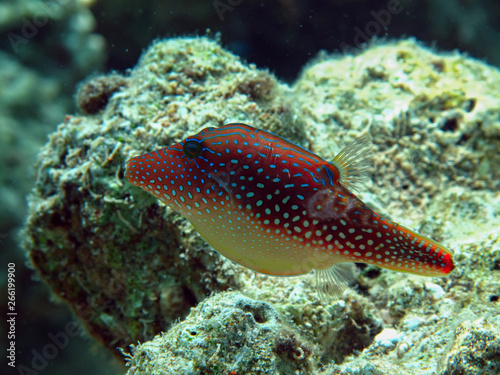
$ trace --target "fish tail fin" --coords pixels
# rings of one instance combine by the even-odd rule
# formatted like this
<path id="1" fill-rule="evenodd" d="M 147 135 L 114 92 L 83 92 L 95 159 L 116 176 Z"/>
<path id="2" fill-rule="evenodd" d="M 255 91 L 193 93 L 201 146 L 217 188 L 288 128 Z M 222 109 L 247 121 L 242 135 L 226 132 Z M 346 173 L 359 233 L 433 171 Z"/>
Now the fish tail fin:
<path id="1" fill-rule="evenodd" d="M 380 218 L 378 221 L 378 227 L 374 228 L 371 237 L 365 236 L 370 242 L 374 243 L 373 255 L 369 258 L 377 257 L 375 264 L 381 267 L 402 272 L 406 272 L 423 276 L 444 276 L 450 273 L 454 268 L 453 255 L 452 251 L 432 239 L 417 233 L 405 227 L 393 222 Z M 380 238 L 374 236 L 375 232 Z"/>
<path id="2" fill-rule="evenodd" d="M 404 233 L 403 237 L 409 240 L 402 243 L 406 245 L 406 250 L 416 265 L 408 272 L 425 276 L 447 276 L 455 267 L 453 260 L 453 253 L 452 251 L 436 241 L 428 237 L 419 234 L 407 228 L 396 223 L 394 223 L 395 228 L 398 233 Z"/>

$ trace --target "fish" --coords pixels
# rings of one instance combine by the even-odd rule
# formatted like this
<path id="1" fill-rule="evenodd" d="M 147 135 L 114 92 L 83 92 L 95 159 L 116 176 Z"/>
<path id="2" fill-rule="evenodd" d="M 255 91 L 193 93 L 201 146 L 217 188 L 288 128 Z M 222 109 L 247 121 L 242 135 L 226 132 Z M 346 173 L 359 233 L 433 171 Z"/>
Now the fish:
<path id="1" fill-rule="evenodd" d="M 295 276 L 315 272 L 318 289 L 322 295 L 335 295 L 345 289 L 345 278 L 340 270 L 344 263 L 365 263 L 391 270 L 425 276 L 446 276 L 455 268 L 451 251 L 437 242 L 383 217 L 361 201 L 355 194 L 369 174 L 371 154 L 368 150 L 372 140 L 369 135 L 361 136 L 346 147 L 332 160 L 328 161 L 306 149 L 276 134 L 241 123 L 230 123 L 219 127 L 209 127 L 170 146 L 132 158 L 126 163 L 125 178 L 128 182 L 143 189 L 186 218 L 206 242 L 222 255 L 238 264 L 263 274 L 277 276 Z"/>

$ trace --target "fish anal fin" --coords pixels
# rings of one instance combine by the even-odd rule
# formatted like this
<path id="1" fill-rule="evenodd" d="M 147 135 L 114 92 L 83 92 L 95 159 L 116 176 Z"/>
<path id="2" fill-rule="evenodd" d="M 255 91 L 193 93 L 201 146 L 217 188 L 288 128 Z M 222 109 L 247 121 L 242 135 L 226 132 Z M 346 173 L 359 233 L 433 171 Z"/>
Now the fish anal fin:
<path id="1" fill-rule="evenodd" d="M 323 301 L 327 302 L 332 300 L 339 299 L 347 288 L 349 276 L 352 274 L 352 270 L 348 268 L 351 265 L 341 264 L 336 264 L 328 268 L 318 269 L 314 269 L 315 277 L 315 285 L 319 298 Z"/>

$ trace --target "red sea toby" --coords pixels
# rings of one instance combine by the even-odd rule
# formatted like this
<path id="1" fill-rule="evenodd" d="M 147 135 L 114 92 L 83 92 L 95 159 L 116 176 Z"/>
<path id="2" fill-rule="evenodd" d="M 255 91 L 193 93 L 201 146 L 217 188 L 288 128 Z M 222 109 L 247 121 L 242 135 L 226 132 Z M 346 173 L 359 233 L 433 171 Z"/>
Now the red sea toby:
<path id="1" fill-rule="evenodd" d="M 304 274 L 314 270 L 325 281 L 335 281 L 335 266 L 340 263 L 351 262 L 367 263 L 393 270 L 427 276 L 445 276 L 453 270 L 452 253 L 437 242 L 381 217 L 362 202 L 352 192 L 368 168 L 365 147 L 369 142 L 369 136 L 364 136 L 345 148 L 330 162 L 279 136 L 244 124 L 230 124 L 217 128 L 208 128 L 174 145 L 128 160 L 125 177 L 128 181 L 152 194 L 188 219 L 204 239 L 221 254 L 239 264 L 261 273 L 278 276 L 290 276 Z"/>

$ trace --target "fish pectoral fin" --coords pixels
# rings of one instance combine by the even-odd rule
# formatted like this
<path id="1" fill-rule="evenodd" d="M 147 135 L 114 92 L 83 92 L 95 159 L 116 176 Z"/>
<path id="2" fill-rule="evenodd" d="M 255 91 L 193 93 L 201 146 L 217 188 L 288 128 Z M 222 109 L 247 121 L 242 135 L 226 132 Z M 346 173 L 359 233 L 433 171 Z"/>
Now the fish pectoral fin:
<path id="1" fill-rule="evenodd" d="M 328 163 L 329 167 L 335 166 L 338 171 L 333 171 L 335 176 L 341 184 L 351 190 L 358 190 L 363 181 L 367 179 L 372 163 L 372 153 L 369 146 L 371 145 L 371 138 L 369 134 L 364 134 L 346 146 L 343 150 L 338 153 L 332 161 Z"/>
<path id="2" fill-rule="evenodd" d="M 352 264 L 336 264 L 328 268 L 320 269 L 314 269 L 315 277 L 315 285 L 319 298 L 323 301 L 329 301 L 333 299 L 339 299 L 347 288 L 348 284 L 348 280 L 353 278 Z"/>
<path id="3" fill-rule="evenodd" d="M 229 201 L 229 205 L 232 207 L 235 207 L 235 204 L 233 194 L 229 184 L 230 176 L 226 173 L 224 172 L 218 175 L 216 174 L 212 176 L 209 175 L 210 179 L 211 178 L 216 182 L 217 186 L 225 192 L 225 196 L 227 196 Z"/>

